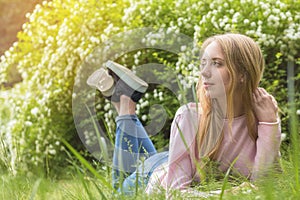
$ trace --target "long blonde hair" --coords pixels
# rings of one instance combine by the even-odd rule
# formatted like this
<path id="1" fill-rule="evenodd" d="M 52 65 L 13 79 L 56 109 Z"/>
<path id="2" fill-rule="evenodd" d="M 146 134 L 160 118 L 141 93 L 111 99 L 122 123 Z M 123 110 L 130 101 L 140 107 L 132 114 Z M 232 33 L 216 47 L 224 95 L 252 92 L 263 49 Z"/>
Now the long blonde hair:
<path id="1" fill-rule="evenodd" d="M 227 105 L 227 115 L 230 131 L 234 115 L 233 95 L 237 88 L 241 95 L 246 117 L 248 132 L 250 136 L 254 141 L 257 138 L 256 121 L 253 109 L 253 91 L 257 88 L 263 73 L 264 67 L 264 59 L 260 47 L 250 38 L 244 35 L 228 33 L 220 35 L 213 36 L 204 41 L 202 45 L 201 52 L 203 52 L 207 46 L 213 42 L 217 42 L 220 46 L 223 52 L 225 61 L 227 66 L 230 77 L 229 89 L 226 95 Z M 201 106 L 202 112 L 199 121 L 199 126 L 197 138 L 198 156 L 200 158 L 206 157 L 207 158 L 213 159 L 219 148 L 224 136 L 223 130 L 213 145 L 205 143 L 206 137 L 214 138 L 211 134 L 217 134 L 212 131 L 211 127 L 214 123 L 211 123 L 212 117 L 212 100 L 205 95 L 205 91 L 202 85 L 200 77 L 197 90 L 197 95 Z M 239 77 L 243 77 L 243 81 L 241 82 Z M 205 155 L 201 155 L 201 152 L 205 152 Z"/>

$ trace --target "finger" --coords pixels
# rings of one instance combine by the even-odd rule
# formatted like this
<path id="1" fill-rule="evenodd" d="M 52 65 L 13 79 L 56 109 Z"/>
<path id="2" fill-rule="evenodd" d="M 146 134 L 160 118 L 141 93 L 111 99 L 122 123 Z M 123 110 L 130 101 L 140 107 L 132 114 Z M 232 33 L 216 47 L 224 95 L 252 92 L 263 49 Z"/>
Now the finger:
<path id="1" fill-rule="evenodd" d="M 255 97 L 257 98 L 259 95 L 259 89 L 257 87 L 254 92 Z"/>
<path id="2" fill-rule="evenodd" d="M 263 88 L 257 88 L 258 95 L 260 96 L 264 96 L 265 94 L 265 92 Z"/>
<path id="3" fill-rule="evenodd" d="M 275 96 L 273 96 L 269 94 L 269 95 L 272 100 L 272 101 L 277 103 L 276 99 L 273 97 Z"/>
<path id="4" fill-rule="evenodd" d="M 256 101 L 257 102 L 259 102 L 261 99 L 262 95 L 259 88 L 257 88 L 254 93 Z"/>
<path id="5" fill-rule="evenodd" d="M 270 95 L 273 103 L 276 109 L 277 111 L 278 109 L 278 104 L 275 98 L 271 95 Z"/>
<path id="6" fill-rule="evenodd" d="M 264 88 L 259 88 L 261 98 L 266 98 L 272 101 L 273 101 L 273 99 L 274 97 L 267 92 Z"/>
<path id="7" fill-rule="evenodd" d="M 277 102 L 276 104 L 273 102 L 276 102 L 275 98 L 270 94 L 263 88 L 260 88 L 260 91 L 262 95 L 270 99 L 274 104 L 275 105 L 277 105 Z"/>
<path id="8" fill-rule="evenodd" d="M 260 93 L 264 95 L 269 95 L 267 91 L 263 88 L 259 88 Z"/>

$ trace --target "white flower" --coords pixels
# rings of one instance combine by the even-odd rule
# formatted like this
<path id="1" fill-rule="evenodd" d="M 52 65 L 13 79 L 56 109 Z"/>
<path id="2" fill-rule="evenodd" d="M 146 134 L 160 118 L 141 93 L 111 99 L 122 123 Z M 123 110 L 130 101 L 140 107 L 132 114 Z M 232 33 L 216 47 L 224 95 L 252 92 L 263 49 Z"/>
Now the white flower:
<path id="1" fill-rule="evenodd" d="M 234 14 L 232 18 L 232 23 L 237 23 L 238 21 L 238 19 L 240 15 L 241 14 L 237 12 L 237 13 Z"/>
<path id="2" fill-rule="evenodd" d="M 144 115 L 141 117 L 142 121 L 146 121 L 147 119 L 147 115 Z"/>
<path id="3" fill-rule="evenodd" d="M 224 21 L 222 21 L 219 23 L 220 27 L 224 27 L 225 25 Z"/>
<path id="4" fill-rule="evenodd" d="M 113 111 L 111 110 L 109 110 L 108 115 L 108 117 L 112 117 L 113 113 Z"/>
<path id="5" fill-rule="evenodd" d="M 178 100 L 182 100 L 182 94 L 179 94 L 178 96 Z"/>
<path id="6" fill-rule="evenodd" d="M 200 27 L 197 25 L 195 25 L 194 28 L 195 32 L 196 32 L 200 31 Z M 204 15 L 203 19 L 205 17 Z"/>
<path id="7" fill-rule="evenodd" d="M 229 31 L 234 28 L 232 28 L 233 26 L 231 28 L 230 24 L 226 24 L 224 28 L 224 30 Z"/>
<path id="8" fill-rule="evenodd" d="M 25 126 L 29 127 L 32 126 L 32 122 L 29 121 L 25 121 Z"/>
<path id="9" fill-rule="evenodd" d="M 49 154 L 54 155 L 56 154 L 56 150 L 54 149 L 50 149 L 49 152 Z"/>
<path id="10" fill-rule="evenodd" d="M 251 22 L 250 26 L 252 27 L 256 27 L 256 23 L 255 22 Z"/>
<path id="11" fill-rule="evenodd" d="M 184 45 L 182 46 L 181 47 L 181 51 L 184 51 L 188 48 L 186 47 L 188 46 Z"/>
<path id="12" fill-rule="evenodd" d="M 156 44 L 156 40 L 152 39 L 151 41 L 150 39 L 150 45 L 154 46 Z"/>
<path id="13" fill-rule="evenodd" d="M 154 89 L 153 94 L 154 92 L 154 98 L 157 98 L 158 96 L 157 89 Z"/>
<path id="14" fill-rule="evenodd" d="M 277 14 L 280 13 L 280 9 L 274 8 L 273 11 L 273 13 Z"/>
<path id="15" fill-rule="evenodd" d="M 250 21 L 248 19 L 244 19 L 243 23 L 244 21 L 244 24 L 249 24 Z"/>
<path id="16" fill-rule="evenodd" d="M 263 14 L 264 16 L 268 16 L 270 14 L 270 10 L 268 9 L 266 10 L 265 10 Z"/>
<path id="17" fill-rule="evenodd" d="M 6 60 L 4 55 L 3 54 L 0 58 L 1 62 L 4 62 Z"/>
<path id="18" fill-rule="evenodd" d="M 94 43 L 99 44 L 100 42 L 100 40 L 96 37 L 92 36 L 90 39 L 91 42 Z"/>
<path id="19" fill-rule="evenodd" d="M 5 51 L 5 53 L 4 53 L 6 57 L 10 57 L 11 53 L 9 51 Z"/>
<path id="20" fill-rule="evenodd" d="M 261 6 L 262 9 L 265 10 L 269 10 L 269 5 L 262 2 L 260 2 Z"/>
<path id="21" fill-rule="evenodd" d="M 286 19 L 286 15 L 284 13 L 280 13 L 280 15 L 281 19 L 285 20 Z"/>
<path id="22" fill-rule="evenodd" d="M 110 104 L 106 104 L 104 107 L 105 112 L 106 111 L 110 109 Z"/>
<path id="23" fill-rule="evenodd" d="M 38 114 L 39 110 L 36 106 L 35 108 L 31 109 L 31 114 L 35 116 Z"/>
<path id="24" fill-rule="evenodd" d="M 149 105 L 149 103 L 150 102 L 146 101 L 142 103 L 141 104 L 141 108 L 143 108 Z"/>

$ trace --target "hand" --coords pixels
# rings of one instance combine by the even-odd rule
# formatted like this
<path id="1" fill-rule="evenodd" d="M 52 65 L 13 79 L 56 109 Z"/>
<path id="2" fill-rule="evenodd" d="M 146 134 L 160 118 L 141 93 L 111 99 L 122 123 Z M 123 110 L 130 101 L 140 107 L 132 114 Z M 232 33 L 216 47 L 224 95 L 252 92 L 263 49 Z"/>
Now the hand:
<path id="1" fill-rule="evenodd" d="M 277 116 L 278 108 L 277 103 L 274 97 L 268 93 L 267 92 L 264 88 L 257 88 L 253 94 L 254 104 L 254 111 L 255 115 L 259 122 L 276 122 L 277 120 Z"/>

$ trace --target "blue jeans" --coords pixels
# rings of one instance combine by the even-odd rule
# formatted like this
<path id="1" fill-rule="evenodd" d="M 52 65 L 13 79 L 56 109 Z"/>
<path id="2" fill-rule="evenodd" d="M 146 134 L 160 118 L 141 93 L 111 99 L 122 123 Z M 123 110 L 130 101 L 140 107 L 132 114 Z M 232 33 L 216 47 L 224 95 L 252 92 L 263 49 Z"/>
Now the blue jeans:
<path id="1" fill-rule="evenodd" d="M 113 158 L 113 186 L 117 189 L 125 194 L 132 194 L 135 192 L 136 188 L 147 184 L 150 176 L 156 167 L 163 163 L 167 161 L 168 153 L 166 152 L 161 153 L 157 154 L 157 152 L 154 146 L 142 124 L 136 115 L 123 115 L 116 118 L 116 125 L 117 123 L 116 133 L 115 146 Z"/>

